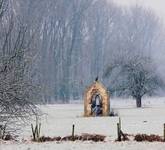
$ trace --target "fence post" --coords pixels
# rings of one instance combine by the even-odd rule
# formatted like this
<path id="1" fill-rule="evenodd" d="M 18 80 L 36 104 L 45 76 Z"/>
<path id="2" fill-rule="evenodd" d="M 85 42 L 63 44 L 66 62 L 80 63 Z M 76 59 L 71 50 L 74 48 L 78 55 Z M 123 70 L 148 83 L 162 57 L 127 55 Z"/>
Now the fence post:
<path id="1" fill-rule="evenodd" d="M 75 133 L 74 135 L 75 129 L 75 125 L 73 123 L 72 128 L 72 139 L 74 142 L 74 137 Z"/>
<path id="2" fill-rule="evenodd" d="M 164 128 L 163 131 L 163 139 L 165 142 L 165 122 L 163 128 Z"/>
<path id="3" fill-rule="evenodd" d="M 119 122 L 117 124 L 117 129 L 118 141 L 121 141 L 121 118 L 119 116 Z"/>
<path id="4" fill-rule="evenodd" d="M 119 127 L 121 131 L 121 118 L 119 116 Z"/>
<path id="5" fill-rule="evenodd" d="M 0 125 L 0 139 L 2 139 L 2 125 Z"/>
<path id="6" fill-rule="evenodd" d="M 120 132 L 121 128 L 120 130 L 120 125 L 121 124 L 117 123 L 117 129 L 118 141 L 121 141 L 121 130 Z"/>
<path id="7" fill-rule="evenodd" d="M 31 126 L 31 127 L 33 138 L 34 141 L 39 142 L 40 138 L 41 124 L 42 123 L 38 123 L 38 119 L 36 116 L 36 123 L 35 127 L 32 123 Z"/>

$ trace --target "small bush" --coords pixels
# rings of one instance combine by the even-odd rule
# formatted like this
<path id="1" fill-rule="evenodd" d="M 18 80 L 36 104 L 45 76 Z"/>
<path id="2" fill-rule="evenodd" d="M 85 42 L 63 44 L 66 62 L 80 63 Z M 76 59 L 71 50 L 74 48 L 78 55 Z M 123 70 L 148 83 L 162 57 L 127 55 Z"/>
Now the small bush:
<path id="1" fill-rule="evenodd" d="M 94 134 L 83 134 L 82 136 L 82 140 L 85 141 L 92 141 L 97 142 L 104 141 L 106 136 L 102 135 Z"/>
<path id="2" fill-rule="evenodd" d="M 163 142 L 163 139 L 158 135 L 153 135 L 155 134 L 150 135 L 142 134 L 137 134 L 134 139 L 135 141 L 140 142 L 145 141 L 152 142 L 156 141 L 159 142 Z"/>
<path id="3" fill-rule="evenodd" d="M 48 137 L 43 136 L 39 138 L 39 142 L 45 142 L 56 141 L 60 141 L 61 139 L 61 137 L 52 137 L 54 138 Z"/>
<path id="4" fill-rule="evenodd" d="M 85 141 L 90 141 L 99 142 L 104 141 L 106 136 L 102 135 L 94 134 L 81 134 L 83 135 L 78 136 L 80 135 L 75 135 L 74 138 L 71 136 L 66 136 L 62 138 L 63 137 L 52 137 L 54 138 L 50 137 L 47 137 L 43 136 L 39 138 L 38 142 L 44 142 L 59 141 L 78 141 L 76 140 Z"/>
<path id="5" fill-rule="evenodd" d="M 5 142 L 6 141 L 13 140 L 13 139 L 12 135 L 8 134 L 4 137 Z"/>

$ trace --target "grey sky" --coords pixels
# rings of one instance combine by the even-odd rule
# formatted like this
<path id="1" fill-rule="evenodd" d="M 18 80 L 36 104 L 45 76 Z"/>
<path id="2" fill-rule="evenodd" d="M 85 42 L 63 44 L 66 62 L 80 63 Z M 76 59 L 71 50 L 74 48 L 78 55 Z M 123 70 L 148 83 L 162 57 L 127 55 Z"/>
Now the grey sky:
<path id="1" fill-rule="evenodd" d="M 131 5 L 136 4 L 136 3 L 141 5 L 147 8 L 152 8 L 159 16 L 161 18 L 165 20 L 165 0 L 114 0 L 114 2 L 120 4 L 120 5 L 124 5 L 128 6 Z"/>

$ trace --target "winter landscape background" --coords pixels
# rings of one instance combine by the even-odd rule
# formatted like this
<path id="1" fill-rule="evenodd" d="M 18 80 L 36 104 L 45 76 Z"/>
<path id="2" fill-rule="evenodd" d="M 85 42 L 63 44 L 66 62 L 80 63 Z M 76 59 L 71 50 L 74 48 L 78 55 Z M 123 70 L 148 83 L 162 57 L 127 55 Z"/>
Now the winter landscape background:
<path id="1" fill-rule="evenodd" d="M 139 143 L 132 140 L 125 142 L 114 142 L 117 138 L 117 129 L 116 125 L 121 117 L 123 132 L 132 135 L 139 134 L 155 134 L 163 137 L 163 129 L 165 109 L 165 39 L 165 13 L 163 0 L 90 0 L 0 0 L 0 150 L 21 149 L 19 150 L 58 149 L 122 149 L 152 149 L 163 150 L 165 145 L 163 142 L 157 142 L 151 143 L 145 142 Z M 117 115 L 112 117 L 95 117 L 83 118 L 83 97 L 85 89 L 97 79 L 106 86 L 110 94 L 110 111 Z M 56 142 L 38 143 L 32 142 L 32 138 L 31 123 L 35 123 L 36 115 L 41 123 L 41 135 L 50 136 L 66 136 L 71 134 L 71 128 L 74 123 L 76 134 L 88 133 L 93 134 L 102 134 L 107 136 L 105 142 L 94 143 L 90 141 L 84 142 L 79 141 L 71 142 Z M 7 136 L 10 141 L 4 141 Z"/>
<path id="2" fill-rule="evenodd" d="M 56 136 L 63 136 L 70 135 L 72 131 L 72 124 L 75 124 L 75 134 L 79 135 L 83 133 L 98 134 L 102 134 L 107 136 L 104 142 L 95 142 L 89 141 L 81 142 L 83 141 L 65 142 L 47 142 L 41 143 L 31 142 L 31 130 L 30 125 L 23 126 L 22 129 L 23 129 L 19 136 L 20 142 L 9 141 L 5 142 L 0 141 L 0 149 L 3 150 L 52 150 L 56 149 L 61 150 L 72 150 L 76 149 L 80 150 L 89 149 L 94 150 L 98 150 L 102 149 L 107 150 L 111 149 L 116 150 L 153 150 L 164 150 L 165 144 L 164 142 L 138 142 L 132 141 L 114 142 L 117 138 L 117 129 L 116 125 L 120 119 L 117 117 L 93 117 L 83 118 L 83 104 L 78 104 L 67 104 L 49 105 L 45 105 L 39 106 L 41 110 L 46 114 L 42 116 L 41 121 L 42 125 L 41 130 L 41 135 L 53 137 Z M 111 99 L 111 108 L 121 117 L 122 127 L 123 132 L 130 134 L 135 134 L 139 133 L 144 134 L 154 134 L 158 135 L 163 136 L 163 125 L 165 121 L 164 115 L 165 115 L 165 98 L 153 98 L 149 99 L 144 99 L 143 103 L 144 107 L 136 109 L 136 103 L 131 99 Z"/>
<path id="3" fill-rule="evenodd" d="M 150 76 L 153 73 L 164 81 L 164 72 L 165 68 L 164 53 L 164 22 L 163 18 L 158 11 L 145 5 L 141 2 L 130 6 L 120 5 L 115 2 L 103 0 L 99 1 L 95 0 L 89 0 L 57 1 L 59 0 L 37 1 L 9 0 L 4 3 L 2 8 L 1 27 L 1 57 L 12 57 L 15 53 L 19 53 L 16 59 L 21 66 L 17 66 L 17 77 L 22 75 L 34 85 L 40 86 L 40 90 L 38 102 L 50 103 L 54 103 L 58 101 L 67 102 L 71 99 L 77 100 L 82 99 L 82 94 L 85 88 L 94 81 L 97 76 L 110 90 L 111 95 L 120 96 L 132 96 L 131 92 L 118 90 L 119 86 L 125 87 L 123 81 L 127 81 L 126 77 L 131 73 L 119 73 L 120 68 L 115 69 L 112 75 L 105 77 L 104 75 L 108 67 L 118 64 L 119 67 L 125 64 L 135 65 L 139 62 L 142 69 L 149 71 Z M 151 92 L 147 92 L 148 95 L 164 95 L 164 92 L 160 90 L 161 84 Z M 135 68 L 135 71 L 139 69 Z"/>

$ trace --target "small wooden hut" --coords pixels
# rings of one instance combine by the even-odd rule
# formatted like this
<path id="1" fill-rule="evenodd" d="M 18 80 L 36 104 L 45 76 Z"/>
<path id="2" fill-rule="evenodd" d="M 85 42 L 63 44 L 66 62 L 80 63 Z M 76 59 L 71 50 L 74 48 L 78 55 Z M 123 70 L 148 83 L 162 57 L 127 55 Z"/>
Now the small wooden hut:
<path id="1" fill-rule="evenodd" d="M 101 114 L 100 112 L 99 116 L 109 116 L 110 112 L 110 101 L 109 103 L 110 96 L 108 91 L 99 81 L 95 81 L 92 85 L 87 88 L 84 95 L 84 115 L 85 117 L 96 116 L 93 112 L 92 109 L 93 100 L 95 99 L 95 95 L 99 95 L 101 104 Z"/>

